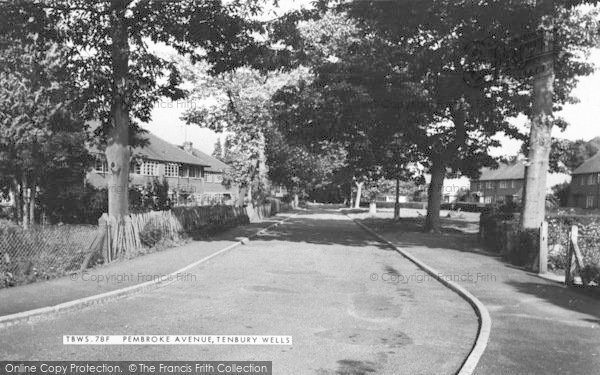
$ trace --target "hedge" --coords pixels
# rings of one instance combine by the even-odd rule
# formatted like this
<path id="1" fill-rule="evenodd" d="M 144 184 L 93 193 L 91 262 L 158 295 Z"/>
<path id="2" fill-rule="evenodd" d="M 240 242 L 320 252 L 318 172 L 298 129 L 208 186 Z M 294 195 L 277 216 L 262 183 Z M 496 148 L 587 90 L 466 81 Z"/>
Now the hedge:
<path id="1" fill-rule="evenodd" d="M 548 224 L 548 265 L 551 270 L 564 270 L 567 263 L 567 251 L 569 244 L 569 231 L 573 225 L 577 225 L 579 232 L 578 243 L 584 259 L 584 263 L 587 267 L 584 273 L 588 274 L 587 278 L 600 284 L 600 215 L 577 215 L 551 214 L 546 217 Z M 539 230 L 533 230 L 522 231 L 519 227 L 519 214 L 500 212 L 493 210 L 487 210 L 482 213 L 480 220 L 480 235 L 486 246 L 493 251 L 502 254 L 504 258 L 517 265 L 532 265 L 539 250 Z"/>

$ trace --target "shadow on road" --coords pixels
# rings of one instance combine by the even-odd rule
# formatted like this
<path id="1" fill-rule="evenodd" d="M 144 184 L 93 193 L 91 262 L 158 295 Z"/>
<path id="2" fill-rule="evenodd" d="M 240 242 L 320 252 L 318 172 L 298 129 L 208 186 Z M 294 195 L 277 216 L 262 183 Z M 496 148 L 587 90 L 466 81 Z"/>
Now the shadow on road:
<path id="1" fill-rule="evenodd" d="M 527 282 L 507 280 L 506 284 L 514 288 L 519 292 L 540 298 L 564 309 L 570 310 L 596 317 L 592 319 L 588 318 L 583 318 L 580 320 L 590 323 L 600 324 L 600 292 L 594 289 L 578 287 L 567 288 L 561 285 L 542 282 Z"/>
<path id="2" fill-rule="evenodd" d="M 441 271 L 486 272 L 499 275 L 498 280 L 501 284 L 494 288 L 500 293 L 506 292 L 507 297 L 516 291 L 523 294 L 537 297 L 562 308 L 600 318 L 600 288 L 588 288 L 578 287 L 566 288 L 559 284 L 550 282 L 537 277 L 534 273 L 528 272 L 503 260 L 499 254 L 487 251 L 478 240 L 477 234 L 463 232 L 454 228 L 443 228 L 442 233 L 424 233 L 418 220 L 407 220 L 395 221 L 391 219 L 373 218 L 367 218 L 361 221 L 391 240 L 400 248 L 404 248 L 420 257 L 425 254 L 425 261 Z M 435 252 L 435 257 L 418 249 L 425 248 Z M 587 323 L 600 323 L 600 319 L 586 319 Z M 471 288 L 477 290 L 482 284 L 473 284 Z M 459 257 L 454 251 L 464 254 Z M 464 253 L 474 253 L 472 256 Z M 427 256 L 433 257 L 427 260 Z"/>

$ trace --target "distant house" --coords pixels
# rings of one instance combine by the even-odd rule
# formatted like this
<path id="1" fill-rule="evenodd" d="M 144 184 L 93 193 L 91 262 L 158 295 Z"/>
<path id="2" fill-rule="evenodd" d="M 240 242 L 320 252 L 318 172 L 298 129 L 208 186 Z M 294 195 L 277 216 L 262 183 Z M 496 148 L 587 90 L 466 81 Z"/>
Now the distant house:
<path id="1" fill-rule="evenodd" d="M 470 183 L 470 188 L 471 196 L 476 202 L 488 204 L 518 202 L 522 199 L 525 171 L 525 166 L 521 163 L 513 164 L 500 164 L 498 168 L 494 169 L 488 168 L 482 168 L 480 179 L 473 179 Z"/>
<path id="2" fill-rule="evenodd" d="M 569 206 L 583 208 L 600 208 L 600 152 L 594 156 L 587 160 L 572 173 L 572 177 L 569 194 Z"/>
<path id="3" fill-rule="evenodd" d="M 143 186 L 156 179 L 161 180 L 165 178 L 169 186 L 169 192 L 174 202 L 183 204 L 235 203 L 239 198 L 239 192 L 237 186 L 233 186 L 229 189 L 222 185 L 223 175 L 229 167 L 215 158 L 193 148 L 190 141 L 179 147 L 172 144 L 150 133 L 144 135 L 148 140 L 148 144 L 144 147 L 133 148 L 133 159 L 130 166 L 130 186 Z M 87 174 L 87 181 L 95 187 L 107 187 L 110 177 L 107 163 L 104 154 L 97 150 L 89 150 L 95 157 L 95 161 L 92 171 Z"/>

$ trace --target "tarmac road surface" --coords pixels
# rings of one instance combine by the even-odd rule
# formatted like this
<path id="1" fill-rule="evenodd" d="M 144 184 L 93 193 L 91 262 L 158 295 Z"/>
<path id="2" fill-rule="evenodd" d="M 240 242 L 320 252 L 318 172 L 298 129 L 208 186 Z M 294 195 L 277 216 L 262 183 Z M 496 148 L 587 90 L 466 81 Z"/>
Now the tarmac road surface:
<path id="1" fill-rule="evenodd" d="M 469 353 L 477 333 L 477 318 L 470 305 L 453 292 L 425 274 L 397 253 L 375 240 L 346 217 L 334 211 L 314 210 L 299 215 L 250 242 L 218 256 L 196 267 L 179 281 L 159 289 L 108 303 L 58 315 L 49 320 L 12 326 L 0 331 L 0 360 L 210 360 L 227 361 L 258 360 L 273 361 L 273 374 L 454 374 Z M 243 345 L 107 345 L 82 346 L 63 345 L 62 335 L 79 335 L 291 335 L 294 345 L 257 346 Z"/>

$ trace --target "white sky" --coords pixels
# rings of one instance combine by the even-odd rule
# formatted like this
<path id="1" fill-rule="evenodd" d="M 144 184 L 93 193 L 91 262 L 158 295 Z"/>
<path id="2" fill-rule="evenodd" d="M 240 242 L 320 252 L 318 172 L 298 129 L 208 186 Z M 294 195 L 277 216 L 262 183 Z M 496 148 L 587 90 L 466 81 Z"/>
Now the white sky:
<path id="1" fill-rule="evenodd" d="M 573 94 L 580 99 L 580 103 L 572 105 L 566 105 L 563 111 L 556 114 L 566 119 L 570 125 L 562 134 L 558 129 L 554 129 L 553 136 L 572 140 L 579 139 L 588 140 L 600 135 L 600 96 L 597 92 L 600 88 L 600 70 L 596 70 L 595 74 L 585 77 L 581 77 L 580 81 Z M 147 124 L 142 124 L 143 128 L 172 143 L 180 145 L 185 141 L 192 141 L 194 146 L 207 153 L 212 153 L 216 139 L 224 135 L 219 135 L 207 129 L 203 129 L 195 125 L 186 126 L 180 118 L 184 111 L 190 108 L 194 103 L 185 101 L 173 102 L 165 101 L 157 104 L 152 113 L 152 121 Z M 494 156 L 516 154 L 520 148 L 520 143 L 502 136 L 497 136 L 502 142 L 502 147 L 491 151 Z M 271 9 L 279 13 L 300 7 L 308 0 L 282 0 L 278 9 Z M 598 69 L 600 66 L 600 50 L 594 50 L 590 58 Z"/>

